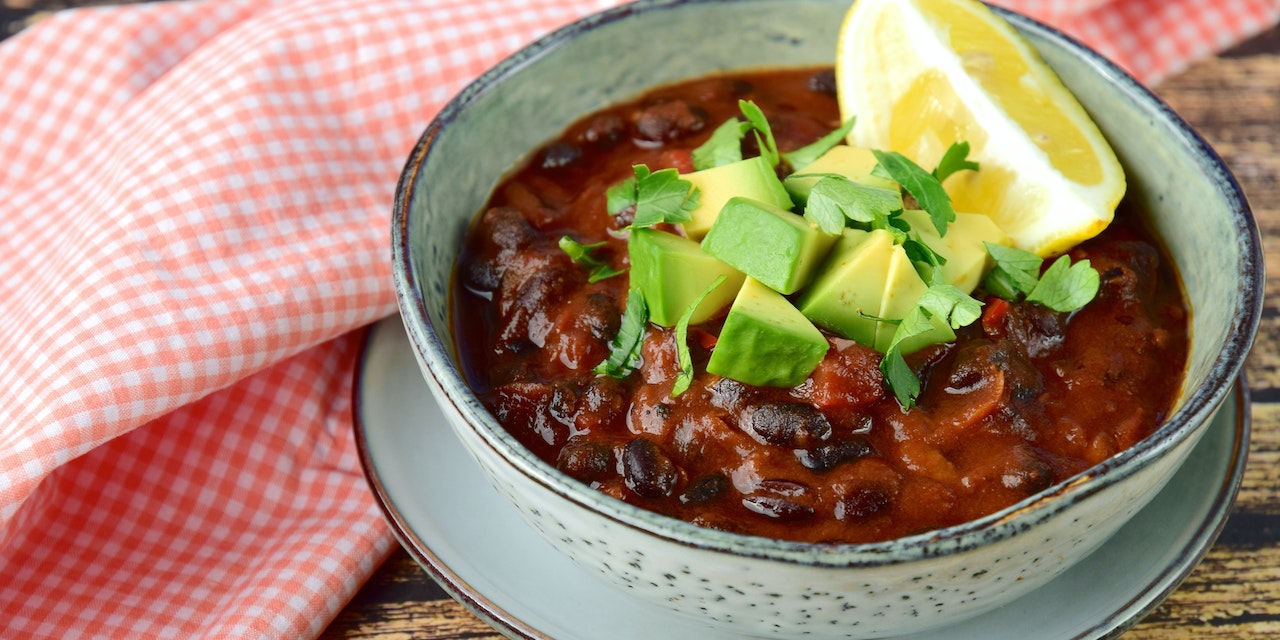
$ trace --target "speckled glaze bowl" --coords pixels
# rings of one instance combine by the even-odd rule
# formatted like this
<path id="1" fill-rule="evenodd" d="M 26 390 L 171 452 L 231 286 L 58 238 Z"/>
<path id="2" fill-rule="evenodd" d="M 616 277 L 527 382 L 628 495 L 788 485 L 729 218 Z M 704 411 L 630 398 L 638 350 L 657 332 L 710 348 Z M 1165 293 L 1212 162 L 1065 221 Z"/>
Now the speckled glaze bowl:
<path id="1" fill-rule="evenodd" d="M 563 475 L 528 452 L 495 421 L 465 384 L 456 364 L 447 306 L 452 270 L 465 229 L 505 171 L 579 117 L 656 85 L 727 69 L 828 64 L 834 59 L 835 37 L 849 0 L 646 0 L 587 18 L 532 44 L 485 74 L 447 105 L 417 143 L 399 183 L 393 218 L 394 273 L 401 313 L 421 370 L 457 435 L 496 486 L 557 549 L 632 594 L 746 636 L 877 638 L 929 629 L 993 609 L 1037 588 L 1097 548 L 1161 489 L 1199 439 L 1211 415 L 1227 395 L 1252 342 L 1260 314 L 1263 273 L 1256 225 L 1238 185 L 1215 153 L 1158 99 L 1115 66 L 1060 33 L 1016 14 L 1004 14 L 1040 51 L 1107 133 L 1128 173 L 1130 194 L 1154 214 L 1153 224 L 1179 265 L 1193 313 L 1193 341 L 1187 381 L 1176 412 L 1156 434 L 1132 448 L 1032 498 L 977 521 L 889 542 L 838 546 L 806 544 L 725 533 L 666 518 L 605 496 Z"/>

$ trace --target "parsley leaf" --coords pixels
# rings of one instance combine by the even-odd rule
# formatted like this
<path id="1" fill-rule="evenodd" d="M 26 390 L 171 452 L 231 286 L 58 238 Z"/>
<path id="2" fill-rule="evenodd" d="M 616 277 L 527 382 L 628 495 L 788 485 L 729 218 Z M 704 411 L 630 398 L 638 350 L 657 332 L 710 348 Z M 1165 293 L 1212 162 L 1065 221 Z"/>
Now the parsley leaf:
<path id="1" fill-rule="evenodd" d="M 741 141 L 745 135 L 751 128 L 751 124 L 741 121 L 736 118 L 731 118 L 718 127 L 703 144 L 692 151 L 692 161 L 695 170 L 702 170 L 728 164 L 742 160 Z"/>
<path id="2" fill-rule="evenodd" d="M 886 383 L 904 409 L 912 409 L 921 389 L 921 383 L 906 363 L 902 351 L 902 344 L 908 340 L 935 331 L 935 319 L 946 321 L 953 330 L 973 323 L 980 318 L 982 303 L 955 286 L 944 284 L 934 284 L 928 288 L 915 305 L 900 322 L 880 363 L 880 368 L 885 377 Z"/>
<path id="3" fill-rule="evenodd" d="M 699 192 L 691 183 L 680 178 L 677 169 L 671 168 L 651 172 L 645 164 L 633 166 L 634 178 L 627 178 L 612 186 L 606 191 L 607 209 L 612 215 L 616 215 L 631 205 L 636 208 L 631 228 L 651 227 L 663 223 L 685 223 L 691 218 L 691 211 L 698 206 Z"/>
<path id="4" fill-rule="evenodd" d="M 919 204 L 929 215 L 940 236 L 945 236 L 947 225 L 956 218 L 949 196 L 935 176 L 898 152 L 875 150 L 871 150 L 878 162 L 872 173 L 876 175 L 894 180 L 916 199 Z"/>
<path id="5" fill-rule="evenodd" d="M 619 331 L 610 346 L 610 352 L 606 359 L 593 368 L 593 373 L 620 379 L 627 378 L 641 363 L 641 352 L 648 319 L 648 307 L 640 289 L 632 288 L 629 292 Z"/>
<path id="6" fill-rule="evenodd" d="M 940 267 L 946 264 L 947 260 L 921 239 L 917 233 L 911 233 L 902 243 L 903 249 L 909 259 L 915 266 L 922 280 L 930 284 L 942 284 L 943 276 Z"/>
<path id="7" fill-rule="evenodd" d="M 609 264 L 592 255 L 593 251 L 606 245 L 605 241 L 586 245 L 579 243 L 568 236 L 562 236 L 558 243 L 559 247 L 575 262 L 589 269 L 588 282 L 593 283 L 624 273 L 624 271 L 615 269 Z"/>
<path id="8" fill-rule="evenodd" d="M 984 245 L 995 264 L 984 280 L 983 285 L 990 293 L 1008 300 L 1015 300 L 1021 295 L 1030 293 L 1038 283 L 1042 259 L 1033 253 L 984 241 Z"/>
<path id="9" fill-rule="evenodd" d="M 798 170 L 818 159 L 829 150 L 845 140 L 855 123 L 856 118 L 851 118 L 835 130 L 824 136 L 815 142 L 793 151 L 781 154 L 783 159 L 793 170 Z"/>
<path id="10" fill-rule="evenodd" d="M 671 392 L 671 397 L 676 397 L 688 389 L 692 381 L 694 374 L 691 354 L 687 344 L 688 327 L 694 313 L 706 297 L 727 280 L 725 275 L 720 275 L 689 305 L 677 322 L 676 327 L 676 343 L 678 360 L 680 367 Z"/>
<path id="11" fill-rule="evenodd" d="M 754 132 L 760 151 L 760 155 L 765 158 L 770 166 L 777 166 L 780 159 L 775 139 L 768 121 L 764 114 L 754 102 L 747 100 L 739 100 L 739 108 L 748 121 Z"/>
<path id="12" fill-rule="evenodd" d="M 916 400 L 921 390 L 921 385 L 919 380 L 907 364 L 898 346 L 894 344 L 885 354 L 880 364 L 880 368 L 885 378 L 886 383 L 895 396 L 901 406 L 905 409 L 913 408 Z"/>
<path id="13" fill-rule="evenodd" d="M 1098 292 L 1100 284 L 1100 276 L 1087 259 L 1072 264 L 1068 256 L 1062 255 L 1041 276 L 1036 286 L 1027 296 L 1027 301 L 1037 303 L 1059 312 L 1069 312 L 1081 308 L 1095 297 Z"/>
<path id="14" fill-rule="evenodd" d="M 834 174 L 820 179 L 811 190 L 805 206 L 804 217 L 815 224 L 829 235 L 839 234 L 844 227 L 846 218 L 871 228 L 884 228 L 890 225 L 889 218 L 892 213 L 903 208 L 902 198 L 900 192 L 863 185 Z"/>
<path id="15" fill-rule="evenodd" d="M 1096 296 L 1100 285 L 1100 276 L 1087 259 L 1073 264 L 1068 256 L 1061 256 L 1040 275 L 1043 259 L 1033 253 L 990 243 L 984 243 L 995 264 L 984 280 L 983 285 L 989 292 L 999 297 L 1014 300 L 1024 294 L 1027 301 L 1037 303 L 1058 312 L 1069 312 L 1081 308 Z"/>
<path id="16" fill-rule="evenodd" d="M 966 141 L 953 143 L 944 154 L 932 174 L 941 184 L 951 175 L 962 170 L 979 170 L 979 163 L 968 160 L 967 156 L 970 150 L 970 144 Z"/>
<path id="17" fill-rule="evenodd" d="M 973 323 L 980 318 L 982 303 L 969 295 L 959 288 L 949 284 L 934 284 L 928 288 L 918 301 L 916 306 L 935 316 L 945 319 L 953 329 L 958 329 Z"/>

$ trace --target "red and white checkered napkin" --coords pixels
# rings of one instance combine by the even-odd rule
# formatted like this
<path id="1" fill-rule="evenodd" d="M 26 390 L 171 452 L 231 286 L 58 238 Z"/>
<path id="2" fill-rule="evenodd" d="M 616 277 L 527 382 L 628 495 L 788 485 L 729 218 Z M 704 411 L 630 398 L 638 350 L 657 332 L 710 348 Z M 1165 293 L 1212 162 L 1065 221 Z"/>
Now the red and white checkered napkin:
<path id="1" fill-rule="evenodd" d="M 389 269 L 388 218 L 395 179 L 419 132 L 447 99 L 480 72 L 537 35 L 617 0 L 230 0 L 105 8 L 58 14 L 0 46 L 0 363 L 0 637 L 227 638 L 317 636 L 394 545 L 360 474 L 351 434 L 351 375 L 363 325 L 395 311 Z M 1273 0 L 1093 0 L 1087 3 L 1025 0 L 1008 4 L 1054 19 L 1149 80 L 1273 24 L 1280 10 Z"/>

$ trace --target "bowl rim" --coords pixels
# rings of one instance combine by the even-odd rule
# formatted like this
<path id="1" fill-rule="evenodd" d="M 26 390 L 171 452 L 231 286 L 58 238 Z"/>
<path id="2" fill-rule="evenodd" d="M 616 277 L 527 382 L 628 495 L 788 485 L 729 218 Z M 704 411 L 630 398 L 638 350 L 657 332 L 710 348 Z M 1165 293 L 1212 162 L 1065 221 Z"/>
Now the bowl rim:
<path id="1" fill-rule="evenodd" d="M 1241 302 L 1203 384 L 1189 395 L 1156 432 L 1124 451 L 1033 496 L 981 518 L 927 532 L 879 542 L 839 544 L 807 543 L 725 532 L 695 525 L 611 498 L 563 474 L 518 443 L 487 411 L 466 383 L 453 356 L 453 345 L 446 344 L 428 316 L 426 301 L 412 268 L 415 254 L 410 240 L 416 179 L 436 141 L 470 104 L 531 62 L 547 54 L 580 34 L 636 15 L 694 5 L 723 3 L 727 0 L 640 0 L 586 16 L 558 29 L 513 53 L 473 81 L 442 108 L 415 144 L 396 185 L 391 222 L 394 287 L 402 320 L 418 361 L 427 365 L 423 372 L 445 411 L 459 418 L 494 453 L 525 478 L 568 501 L 623 526 L 681 545 L 714 552 L 827 568 L 861 568 L 899 564 L 925 558 L 963 553 L 1019 534 L 1131 476 L 1193 435 L 1212 415 L 1231 390 L 1252 345 L 1261 316 L 1264 269 L 1259 230 L 1240 185 L 1220 157 L 1198 133 L 1155 94 L 1114 63 L 1067 34 L 1024 15 L 998 7 L 990 7 L 1022 32 L 1053 43 L 1078 56 L 1087 68 L 1132 97 L 1135 104 L 1166 129 L 1171 136 L 1219 186 L 1229 208 L 1241 257 L 1238 280 L 1241 284 Z"/>

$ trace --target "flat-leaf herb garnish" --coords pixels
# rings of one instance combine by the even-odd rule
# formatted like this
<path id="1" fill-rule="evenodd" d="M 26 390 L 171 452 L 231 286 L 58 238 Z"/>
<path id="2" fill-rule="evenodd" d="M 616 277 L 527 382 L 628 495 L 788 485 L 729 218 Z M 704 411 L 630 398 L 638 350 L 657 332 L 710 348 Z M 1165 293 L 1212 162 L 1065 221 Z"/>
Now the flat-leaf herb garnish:
<path id="1" fill-rule="evenodd" d="M 889 217 L 896 211 L 901 211 L 903 207 L 901 192 L 863 185 L 838 175 L 831 174 L 821 178 L 813 187 L 805 204 L 804 217 L 829 235 L 838 235 L 846 225 L 846 219 L 870 229 L 890 227 Z"/>
<path id="2" fill-rule="evenodd" d="M 926 171 L 914 162 L 897 152 L 877 150 L 871 150 L 878 162 L 872 174 L 894 180 L 913 196 L 922 208 L 928 213 L 939 236 L 945 236 L 949 224 L 955 220 L 956 216 L 949 196 L 933 173 Z"/>
<path id="3" fill-rule="evenodd" d="M 850 118 L 839 127 L 813 143 L 792 151 L 781 154 L 782 160 L 793 170 L 799 171 L 805 166 L 810 164 L 831 149 L 844 141 L 856 122 L 856 118 Z"/>
<path id="4" fill-rule="evenodd" d="M 982 303 L 955 286 L 944 284 L 932 284 L 900 322 L 880 363 L 880 368 L 885 377 L 886 384 L 904 409 L 913 408 L 921 390 L 921 383 L 905 360 L 901 344 L 907 340 L 934 331 L 934 318 L 943 319 L 954 330 L 974 323 L 981 315 Z"/>
<path id="5" fill-rule="evenodd" d="M 1097 295 L 1100 285 L 1100 276 L 1087 259 L 1073 264 L 1067 255 L 1060 256 L 1042 275 L 1039 271 L 1044 261 L 1035 254 L 1014 248 L 988 243 L 984 243 L 995 264 L 984 280 L 983 285 L 992 294 L 1008 300 L 1016 300 L 1023 295 L 1028 302 L 1036 303 L 1058 312 L 1070 312 L 1081 308 Z"/>
<path id="6" fill-rule="evenodd" d="M 768 121 L 762 111 L 754 102 L 747 100 L 739 100 L 739 108 L 750 124 L 761 154 L 769 165 L 775 167 L 779 164 L 780 158 L 775 139 Z"/>
<path id="7" fill-rule="evenodd" d="M 593 255 L 594 251 L 605 246 L 607 242 L 601 242 L 584 245 L 567 236 L 562 236 L 558 243 L 560 249 L 565 253 L 576 263 L 588 269 L 588 282 L 593 283 L 624 273 L 624 271 L 616 269 L 606 262 Z"/>
<path id="8" fill-rule="evenodd" d="M 966 140 L 952 144 L 947 150 L 932 173 L 939 183 L 943 183 L 951 175 L 960 171 L 968 170 L 979 171 L 979 164 L 968 159 L 968 154 L 970 150 L 970 144 Z"/>
<path id="9" fill-rule="evenodd" d="M 629 207 L 634 207 L 635 211 L 630 228 L 642 228 L 664 223 L 682 223 L 690 220 L 692 210 L 698 206 L 699 192 L 689 181 L 680 178 L 677 169 L 670 168 L 652 172 L 645 164 L 633 166 L 634 177 L 627 178 L 611 186 L 605 194 L 609 214 L 616 215 Z"/>
<path id="10" fill-rule="evenodd" d="M 720 275 L 691 303 L 678 320 L 675 326 L 677 354 L 680 369 L 674 382 L 671 394 L 672 398 L 677 397 L 688 389 L 694 377 L 694 373 L 691 353 L 687 343 L 688 330 L 690 322 L 696 310 L 707 296 L 726 281 L 726 276 Z"/>
<path id="11" fill-rule="evenodd" d="M 642 293 L 637 288 L 630 288 L 624 313 L 622 317 L 619 330 L 610 346 L 610 352 L 606 359 L 592 369 L 593 373 L 620 379 L 628 377 L 642 362 L 641 354 L 644 336 L 648 320 L 648 308 Z"/>
<path id="12" fill-rule="evenodd" d="M 702 170 L 722 166 L 743 160 L 741 148 L 741 141 L 745 135 L 752 127 L 751 123 L 744 122 L 735 118 L 731 118 L 719 126 L 703 144 L 693 150 L 691 154 L 694 170 Z"/>

